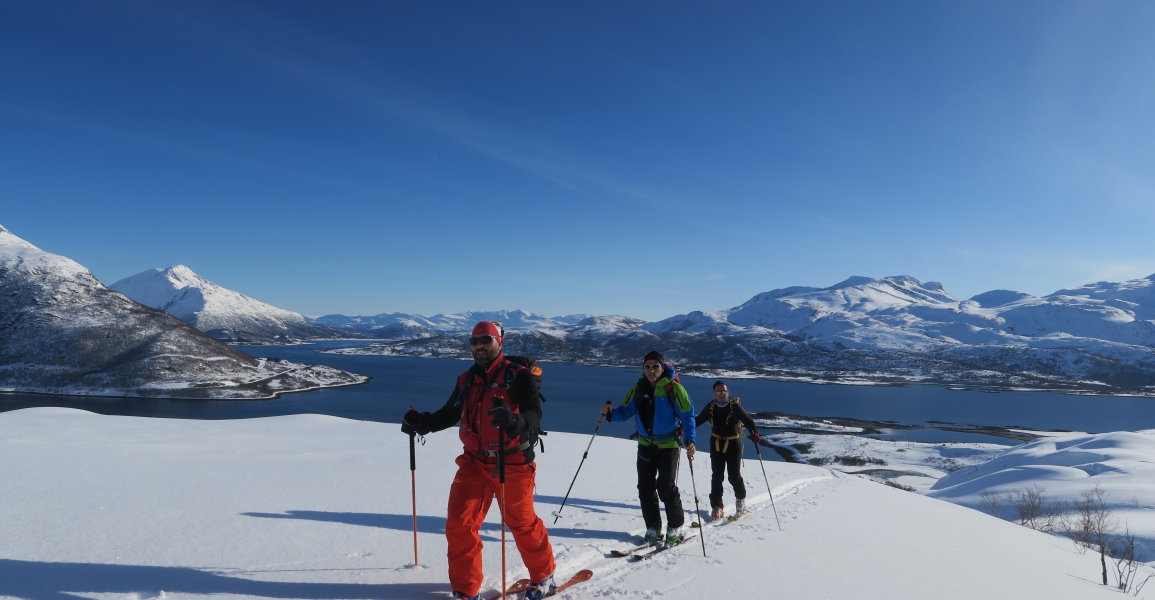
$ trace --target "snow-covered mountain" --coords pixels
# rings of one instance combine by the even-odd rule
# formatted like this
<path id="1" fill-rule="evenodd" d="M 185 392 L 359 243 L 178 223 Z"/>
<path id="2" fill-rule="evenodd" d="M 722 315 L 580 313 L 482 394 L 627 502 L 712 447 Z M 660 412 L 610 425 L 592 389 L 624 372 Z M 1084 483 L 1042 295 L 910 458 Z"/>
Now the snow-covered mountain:
<path id="1" fill-rule="evenodd" d="M 363 382 L 366 378 L 335 369 L 255 359 L 208 336 L 163 311 L 151 309 L 106 288 L 88 270 L 68 258 L 47 253 L 0 227 L 0 389 L 77 394 L 220 398 L 263 398 L 286 392 Z"/>
<path id="2" fill-rule="evenodd" d="M 479 320 L 498 321 L 509 331 L 552 329 L 575 325 L 590 316 L 582 314 L 548 317 L 518 309 L 495 311 L 470 311 L 458 314 L 438 314 L 431 317 L 405 313 L 384 313 L 372 316 L 349 316 L 336 314 L 323 316 L 311 321 L 316 324 L 377 337 L 410 339 L 418 337 L 431 337 L 436 334 L 468 332 Z"/>
<path id="3" fill-rule="evenodd" d="M 108 287 L 143 305 L 165 311 L 216 338 L 233 343 L 289 343 L 302 340 L 348 337 L 348 333 L 328 327 L 311 323 L 302 315 L 261 302 L 243 294 L 224 288 L 201 277 L 183 264 L 164 269 L 151 269 L 113 283 Z"/>
<path id="4" fill-rule="evenodd" d="M 792 287 L 761 293 L 737 307 L 714 312 L 695 311 L 650 323 L 624 317 L 595 317 L 567 326 L 552 326 L 516 331 L 509 336 L 510 350 L 556 360 L 633 365 L 648 348 L 660 348 L 683 366 L 697 372 L 736 371 L 748 375 L 810 380 L 865 382 L 923 382 L 1115 392 L 1124 390 L 1155 394 L 1155 276 L 1121 283 L 1097 283 L 1040 297 L 999 289 L 963 301 L 949 294 L 941 284 L 904 276 L 878 278 L 852 277 L 828 288 Z M 364 352 L 441 356 L 467 353 L 460 335 L 447 334 L 372 346 Z"/>
<path id="5" fill-rule="evenodd" d="M 1078 338 L 1080 344 L 1094 344 L 1093 340 L 1132 345 L 1155 346 L 1155 323 L 1141 316 L 1155 311 L 1155 290 L 1152 278 L 1117 284 L 1102 284 L 1058 292 L 1044 298 L 1003 290 L 991 291 L 962 302 L 947 293 L 939 282 L 924 282 L 909 276 L 878 278 L 854 277 L 828 288 L 789 288 L 763 293 L 737 307 L 720 312 L 679 315 L 643 327 L 658 333 L 676 331 L 691 333 L 728 329 L 732 331 L 751 331 L 757 328 L 779 332 L 790 337 L 849 348 L 893 349 L 922 351 L 959 345 L 1070 346 L 1070 338 Z M 1123 289 L 1135 302 L 1116 298 Z"/>

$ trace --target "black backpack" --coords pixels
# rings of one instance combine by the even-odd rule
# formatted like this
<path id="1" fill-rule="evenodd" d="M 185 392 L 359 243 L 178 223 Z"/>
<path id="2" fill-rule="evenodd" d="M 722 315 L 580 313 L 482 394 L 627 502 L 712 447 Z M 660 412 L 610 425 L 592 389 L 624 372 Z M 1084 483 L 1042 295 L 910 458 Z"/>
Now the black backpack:
<path id="1" fill-rule="evenodd" d="M 535 359 L 527 356 L 508 355 L 504 357 L 510 362 L 527 368 L 539 387 L 539 397 L 543 403 L 547 400 L 540 391 L 543 371 L 537 364 Z M 544 452 L 544 441 L 538 436 L 543 436 L 548 435 L 546 431 L 540 429 L 527 432 L 527 440 L 530 446 L 537 444 L 543 454 Z M 517 370 L 515 366 L 511 366 L 507 368 L 504 386 L 508 387 L 513 382 Z"/>
<path id="2" fill-rule="evenodd" d="M 527 368 L 539 387 L 539 396 L 544 403 L 546 399 L 540 392 L 543 371 L 537 364 L 535 359 L 525 356 L 507 355 L 505 358 L 510 362 Z M 507 386 L 511 384 L 514 379 L 516 372 L 516 367 L 509 367 L 507 370 L 505 384 Z"/>

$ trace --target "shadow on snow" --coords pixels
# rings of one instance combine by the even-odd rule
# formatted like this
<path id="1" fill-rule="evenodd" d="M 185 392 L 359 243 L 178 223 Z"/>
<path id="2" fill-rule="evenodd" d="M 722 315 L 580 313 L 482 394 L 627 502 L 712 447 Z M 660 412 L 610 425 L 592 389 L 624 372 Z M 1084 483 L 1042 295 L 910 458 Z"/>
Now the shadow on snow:
<path id="1" fill-rule="evenodd" d="M 413 530 L 413 514 L 355 513 L 295 510 L 282 513 L 266 513 L 254 512 L 240 513 L 245 516 L 274 519 L 288 519 L 338 523 L 360 526 L 382 528 L 409 532 Z M 549 527 L 546 520 L 550 536 L 584 539 L 629 540 L 629 535 L 620 532 L 554 527 Z M 444 535 L 446 518 L 440 517 L 418 515 L 417 520 L 418 532 Z M 500 539 L 500 523 L 483 522 L 481 526 L 482 538 L 495 541 Z"/>
<path id="2" fill-rule="evenodd" d="M 579 506 L 587 508 L 594 507 L 619 508 L 641 511 L 639 502 L 625 503 L 615 502 L 577 498 L 570 497 L 566 503 L 566 507 Z M 537 495 L 534 499 L 538 502 L 555 504 L 560 505 L 564 498 L 560 496 L 555 496 Z M 593 512 L 610 512 L 602 510 L 593 510 Z"/>
<path id="3" fill-rule="evenodd" d="M 101 593 L 138 594 L 143 597 L 156 596 L 160 591 L 196 594 L 227 594 L 274 598 L 331 599 L 336 600 L 370 598 L 386 600 L 420 598 L 444 598 L 448 588 L 447 584 L 423 583 L 363 584 L 260 581 L 227 576 L 209 571 L 186 567 L 143 566 L 88 563 L 38 562 L 0 559 L 0 595 L 35 600 L 76 600 Z"/>

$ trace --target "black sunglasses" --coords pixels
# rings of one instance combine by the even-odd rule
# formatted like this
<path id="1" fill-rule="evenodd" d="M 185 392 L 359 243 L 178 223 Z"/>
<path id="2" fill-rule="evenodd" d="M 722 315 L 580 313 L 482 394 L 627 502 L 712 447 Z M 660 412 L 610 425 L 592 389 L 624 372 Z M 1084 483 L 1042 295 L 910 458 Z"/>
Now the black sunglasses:
<path id="1" fill-rule="evenodd" d="M 472 337 L 470 338 L 470 342 L 471 346 L 482 345 L 488 345 L 493 342 L 496 338 L 490 335 L 486 335 L 488 336 Z"/>

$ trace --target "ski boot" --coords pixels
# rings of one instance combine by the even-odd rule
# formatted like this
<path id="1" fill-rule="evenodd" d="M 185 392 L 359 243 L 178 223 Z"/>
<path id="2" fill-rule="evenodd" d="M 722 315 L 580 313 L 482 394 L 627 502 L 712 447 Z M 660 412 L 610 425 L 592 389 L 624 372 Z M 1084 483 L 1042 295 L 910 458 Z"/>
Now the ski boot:
<path id="1" fill-rule="evenodd" d="M 738 514 L 746 512 L 746 508 L 745 499 L 737 499 L 735 509 Z"/>
<path id="2" fill-rule="evenodd" d="M 681 528 L 671 527 L 667 529 L 665 536 L 665 542 L 667 546 L 672 546 L 681 542 L 683 538 L 683 534 Z"/>
<path id="3" fill-rule="evenodd" d="M 530 583 L 526 589 L 524 598 L 527 600 L 540 600 L 545 597 L 552 596 L 557 593 L 557 587 L 553 575 L 549 575 L 544 581 L 537 583 Z"/>
<path id="4" fill-rule="evenodd" d="M 659 531 L 659 530 L 652 528 L 646 530 L 644 537 L 645 542 L 651 545 L 657 545 L 663 543 L 663 537 Z"/>
<path id="5" fill-rule="evenodd" d="M 722 520 L 724 516 L 724 512 L 723 507 L 714 507 L 710 517 L 712 521 L 718 521 Z"/>

